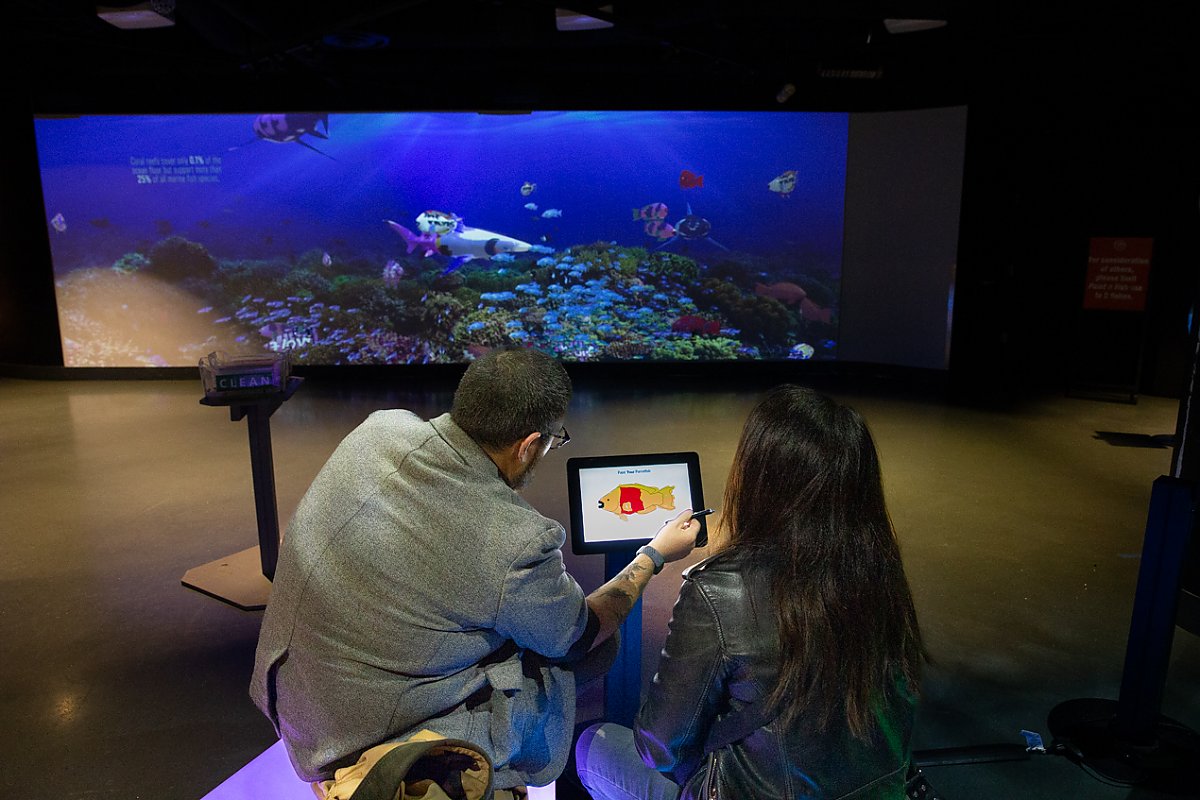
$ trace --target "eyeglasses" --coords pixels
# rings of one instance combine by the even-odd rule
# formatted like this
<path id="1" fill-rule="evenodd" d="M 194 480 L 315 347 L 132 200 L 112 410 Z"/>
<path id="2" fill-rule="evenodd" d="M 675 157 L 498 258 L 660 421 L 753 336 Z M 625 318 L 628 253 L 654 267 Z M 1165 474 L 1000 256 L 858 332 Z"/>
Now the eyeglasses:
<path id="1" fill-rule="evenodd" d="M 560 448 L 571 441 L 570 434 L 563 425 L 561 433 L 550 433 L 548 445 L 546 449 L 547 451 Z"/>

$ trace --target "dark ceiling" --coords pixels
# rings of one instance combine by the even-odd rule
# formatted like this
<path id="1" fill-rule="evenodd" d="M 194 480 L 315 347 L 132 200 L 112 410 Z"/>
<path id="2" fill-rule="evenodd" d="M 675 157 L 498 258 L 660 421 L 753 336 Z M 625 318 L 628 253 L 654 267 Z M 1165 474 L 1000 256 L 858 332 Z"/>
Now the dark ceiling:
<path id="1" fill-rule="evenodd" d="M 779 108 L 870 109 L 963 103 L 997 97 L 1036 105 L 1094 109 L 1099 114 L 1191 116 L 1197 99 L 1194 11 L 1070 11 L 1046 3 L 952 0 L 924 0 L 766 3 L 705 0 L 615 0 L 610 4 L 562 1 L 568 8 L 613 22 L 609 30 L 557 31 L 554 1 L 404 0 L 390 2 L 289 0 L 175 0 L 173 28 L 122 31 L 96 17 L 96 4 L 66 0 L 10 0 L 6 20 L 7 54 L 35 112 L 230 110 L 271 108 L 378 109 L 427 108 Z M 943 19 L 948 24 L 935 30 L 889 34 L 884 19 Z M 797 90 L 782 107 L 775 96 L 788 83 Z"/>

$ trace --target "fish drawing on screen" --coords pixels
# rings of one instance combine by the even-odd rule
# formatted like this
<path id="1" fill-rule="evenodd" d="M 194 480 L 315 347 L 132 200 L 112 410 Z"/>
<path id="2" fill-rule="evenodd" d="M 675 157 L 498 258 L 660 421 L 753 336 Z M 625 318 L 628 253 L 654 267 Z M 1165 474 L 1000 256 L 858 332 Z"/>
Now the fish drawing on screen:
<path id="1" fill-rule="evenodd" d="M 789 197 L 796 187 L 797 177 L 797 172 L 794 170 L 787 170 L 768 182 L 768 189 L 773 192 L 777 193 L 780 197 L 785 199 Z"/>
<path id="2" fill-rule="evenodd" d="M 832 309 L 819 306 L 810 299 L 806 297 L 800 301 L 800 309 L 801 315 L 806 321 L 821 322 L 827 324 L 831 323 L 832 317 Z"/>
<path id="3" fill-rule="evenodd" d="M 404 240 L 407 254 L 419 250 L 425 256 L 438 255 L 449 256 L 451 260 L 441 274 L 445 275 L 472 259 L 489 260 L 500 254 L 527 252 L 534 246 L 526 242 L 486 230 L 462 225 L 461 218 L 457 218 L 458 228 L 444 233 L 437 233 L 435 228 L 418 234 L 391 220 L 384 220 L 386 224 Z"/>
<path id="4" fill-rule="evenodd" d="M 427 210 L 417 216 L 418 230 L 422 233 L 433 233 L 439 235 L 446 234 L 461 228 L 462 219 L 456 214 L 434 210 Z"/>
<path id="5" fill-rule="evenodd" d="M 804 300 L 807 296 L 807 292 L 800 286 L 791 282 L 782 281 L 767 285 L 757 281 L 754 286 L 754 291 L 756 295 L 775 299 L 788 305 L 793 305 Z"/>
<path id="6" fill-rule="evenodd" d="M 51 226 L 59 233 L 64 233 L 67 229 L 67 223 L 65 218 L 62 213 L 56 213 L 54 217 L 50 221 Z"/>
<path id="7" fill-rule="evenodd" d="M 332 160 L 337 160 L 305 141 L 302 137 L 307 136 L 328 140 L 329 126 L 327 113 L 285 113 L 283 114 L 262 114 L 256 117 L 252 126 L 254 133 L 259 139 L 278 143 L 289 143 L 294 142 Z"/>
<path id="8" fill-rule="evenodd" d="M 598 508 L 616 514 L 624 520 L 631 514 L 646 514 L 658 509 L 675 510 L 674 486 L 667 486 L 660 488 L 651 487 L 640 484 L 622 484 L 598 500 Z"/>
<path id="9" fill-rule="evenodd" d="M 832 317 L 832 309 L 820 306 L 811 299 L 803 288 L 795 283 L 783 281 L 767 285 L 757 281 L 754 286 L 755 295 L 773 298 L 787 305 L 794 305 L 798 304 L 801 315 L 806 321 L 813 322 L 831 323 Z"/>
<path id="10" fill-rule="evenodd" d="M 726 246 L 717 241 L 710 236 L 712 226 L 708 219 L 694 213 L 690 203 L 687 206 L 687 215 L 678 221 L 674 227 L 674 236 L 657 245 L 655 249 L 660 249 L 678 238 L 687 242 L 705 240 L 723 250 L 729 250 Z"/>
<path id="11" fill-rule="evenodd" d="M 537 184 L 532 182 L 527 181 L 522 184 L 520 191 L 523 196 L 527 197 L 536 191 Z"/>
<path id="12" fill-rule="evenodd" d="M 661 241 L 673 238 L 676 234 L 675 228 L 671 224 L 659 219 L 652 219 L 644 224 L 643 229 L 647 236 Z"/>
<path id="13" fill-rule="evenodd" d="M 639 209 L 632 209 L 633 220 L 660 220 L 665 219 L 669 212 L 667 205 L 660 202 L 656 202 L 644 206 Z"/>
<path id="14" fill-rule="evenodd" d="M 703 175 L 698 175 L 686 169 L 681 171 L 679 179 L 679 184 L 682 189 L 686 190 L 694 188 L 702 188 L 704 184 L 704 179 Z"/>

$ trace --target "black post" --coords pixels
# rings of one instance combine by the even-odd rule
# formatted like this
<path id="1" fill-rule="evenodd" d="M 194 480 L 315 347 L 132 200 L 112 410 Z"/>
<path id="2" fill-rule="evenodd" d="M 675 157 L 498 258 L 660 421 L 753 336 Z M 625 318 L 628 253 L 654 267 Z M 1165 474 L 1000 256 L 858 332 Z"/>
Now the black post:
<path id="1" fill-rule="evenodd" d="M 270 429 L 270 418 L 297 390 L 304 379 L 290 375 L 280 391 L 253 396 L 234 395 L 230 396 L 206 396 L 199 401 L 202 405 L 230 407 L 230 421 L 247 420 L 251 467 L 262 573 L 269 581 L 273 581 L 278 559 L 280 537 Z M 226 599 L 224 595 L 213 593 L 217 598 Z M 208 589 L 192 586 L 204 592 Z"/>
<path id="2" fill-rule="evenodd" d="M 1115 723 L 1115 733 L 1127 742 L 1153 746 L 1160 714 L 1174 632 L 1174 625 L 1183 556 L 1193 529 L 1197 487 L 1193 482 L 1164 476 L 1155 480 L 1150 505 Z"/>
<path id="3" fill-rule="evenodd" d="M 1200 484 L 1200 421 L 1196 420 L 1197 391 L 1200 378 L 1200 321 L 1195 318 L 1200 309 L 1200 286 L 1198 286 L 1197 297 L 1192 309 L 1192 362 L 1188 382 L 1179 407 L 1171 471 L 1172 476 Z M 1195 525 L 1192 531 L 1190 552 L 1184 554 L 1184 564 L 1180 582 L 1177 624 L 1194 635 L 1200 635 L 1200 530 Z M 1195 522 L 1200 525 L 1200 518 Z"/>
<path id="4" fill-rule="evenodd" d="M 269 418 L 278 407 L 278 402 L 265 405 L 261 403 L 240 407 L 246 409 L 254 495 L 263 575 L 269 580 L 273 580 L 277 564 L 280 538 Z"/>

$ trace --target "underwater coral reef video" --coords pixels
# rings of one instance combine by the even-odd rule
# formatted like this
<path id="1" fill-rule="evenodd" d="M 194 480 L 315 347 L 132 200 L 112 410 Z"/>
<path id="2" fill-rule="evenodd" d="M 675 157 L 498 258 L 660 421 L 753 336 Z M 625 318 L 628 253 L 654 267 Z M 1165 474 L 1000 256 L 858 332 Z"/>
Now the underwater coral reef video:
<path id="1" fill-rule="evenodd" d="M 276 113 L 252 115 L 94 116 L 37 119 L 36 129 L 66 366 L 191 366 L 214 349 L 234 353 L 287 352 L 296 365 L 462 363 L 502 344 L 538 347 L 569 361 L 835 360 L 838 352 L 848 115 L 799 112 L 569 112 L 517 113 Z"/>

